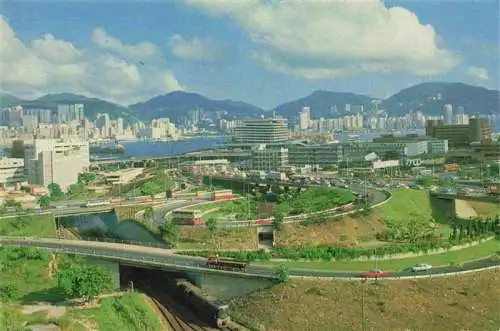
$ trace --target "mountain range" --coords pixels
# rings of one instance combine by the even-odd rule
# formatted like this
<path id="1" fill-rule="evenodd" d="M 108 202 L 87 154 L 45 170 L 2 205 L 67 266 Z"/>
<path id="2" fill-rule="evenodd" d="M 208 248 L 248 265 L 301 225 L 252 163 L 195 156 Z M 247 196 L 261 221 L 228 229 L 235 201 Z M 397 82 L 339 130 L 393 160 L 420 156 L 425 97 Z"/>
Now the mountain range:
<path id="1" fill-rule="evenodd" d="M 318 90 L 303 98 L 282 104 L 273 109 L 278 115 L 290 118 L 295 118 L 303 107 L 307 106 L 311 108 L 311 117 L 330 117 L 346 115 L 345 104 L 362 105 L 365 111 L 372 109 L 374 100 L 379 100 L 378 109 L 383 109 L 391 116 L 402 116 L 410 111 L 421 111 L 427 115 L 442 115 L 444 104 L 451 104 L 455 107 L 464 106 L 466 114 L 489 114 L 500 113 L 500 91 L 459 83 L 450 83 L 434 82 L 418 84 L 402 90 L 387 99 L 383 100 L 364 95 Z M 123 117 L 127 123 L 139 120 L 149 121 L 154 118 L 167 117 L 174 120 L 187 115 L 187 112 L 201 108 L 205 112 L 220 112 L 230 117 L 240 117 L 245 116 L 256 117 L 262 114 L 269 114 L 269 110 L 265 110 L 248 103 L 230 100 L 213 100 L 196 93 L 178 91 L 154 97 L 146 101 L 128 106 L 124 106 L 98 99 L 70 93 L 54 94 L 49 94 L 35 100 L 23 100 L 12 95 L 0 92 L 0 107 L 8 107 L 18 105 L 35 108 L 48 108 L 55 109 L 58 104 L 71 103 L 85 103 L 85 113 L 88 118 L 94 119 L 98 113 L 108 113 L 111 118 Z"/>

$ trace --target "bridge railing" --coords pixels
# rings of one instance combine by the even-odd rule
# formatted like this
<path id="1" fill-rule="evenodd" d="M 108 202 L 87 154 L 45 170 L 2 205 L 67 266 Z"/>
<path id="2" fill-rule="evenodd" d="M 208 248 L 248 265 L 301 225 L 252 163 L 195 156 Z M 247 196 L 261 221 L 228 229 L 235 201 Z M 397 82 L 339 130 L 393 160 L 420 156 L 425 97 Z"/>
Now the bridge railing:
<path id="1" fill-rule="evenodd" d="M 173 248 L 173 245 L 168 243 L 160 243 L 132 240 L 126 240 L 110 238 L 88 237 L 81 239 L 66 238 L 62 238 L 60 239 L 73 240 L 99 242 L 107 243 L 111 243 L 124 244 L 140 246 L 158 248 L 170 249 Z"/>

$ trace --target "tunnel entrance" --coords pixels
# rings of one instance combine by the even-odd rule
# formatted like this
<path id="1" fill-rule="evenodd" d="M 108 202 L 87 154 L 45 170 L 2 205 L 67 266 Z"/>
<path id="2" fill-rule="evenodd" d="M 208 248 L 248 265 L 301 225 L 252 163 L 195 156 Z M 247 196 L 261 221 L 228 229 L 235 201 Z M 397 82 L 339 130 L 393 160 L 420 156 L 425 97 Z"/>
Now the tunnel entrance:
<path id="1" fill-rule="evenodd" d="M 120 265 L 120 285 L 122 289 L 141 291 L 165 308 L 160 311 L 167 311 L 181 321 L 186 327 L 181 330 L 217 330 L 216 326 L 217 320 L 216 312 L 202 305 L 202 303 L 186 299 L 186 293 L 182 293 L 182 291 L 177 284 L 178 280 L 183 279 L 188 279 L 187 275 L 182 272 L 177 272 Z"/>
<path id="2" fill-rule="evenodd" d="M 274 245 L 274 231 L 270 230 L 272 231 L 259 231 L 258 236 L 259 248 L 266 249 L 272 249 Z"/>

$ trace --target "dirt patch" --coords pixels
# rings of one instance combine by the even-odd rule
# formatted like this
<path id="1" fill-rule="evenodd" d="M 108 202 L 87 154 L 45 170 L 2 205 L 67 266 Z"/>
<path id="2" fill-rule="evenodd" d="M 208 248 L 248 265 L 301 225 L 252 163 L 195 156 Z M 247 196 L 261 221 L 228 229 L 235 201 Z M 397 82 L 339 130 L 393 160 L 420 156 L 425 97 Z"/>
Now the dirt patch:
<path id="1" fill-rule="evenodd" d="M 243 249 L 245 250 L 258 248 L 257 228 L 236 228 L 234 229 L 219 229 L 217 233 L 216 241 L 218 241 L 221 249 Z M 179 234 L 179 239 L 175 244 L 176 248 L 197 249 L 215 249 L 214 241 L 210 232 L 205 227 L 180 227 Z"/>
<path id="2" fill-rule="evenodd" d="M 500 204 L 476 201 L 467 201 L 468 204 L 475 210 L 479 217 L 494 217 L 498 215 L 500 215 Z"/>
<path id="3" fill-rule="evenodd" d="M 363 330 L 362 301 L 364 306 L 366 330 L 498 330 L 500 326 L 500 269 L 495 271 L 489 271 L 457 277 L 448 277 L 413 280 L 368 282 L 362 286 L 362 282 L 334 281 L 293 281 L 234 300 L 230 304 L 231 314 L 234 319 L 248 326 L 261 330 L 289 331 L 310 330 Z"/>
<path id="4" fill-rule="evenodd" d="M 455 213 L 457 217 L 465 219 L 476 217 L 478 216 L 478 215 L 474 208 L 470 206 L 470 205 L 467 201 L 455 199 Z"/>
<path id="5" fill-rule="evenodd" d="M 64 306 L 54 306 L 49 304 L 39 303 L 40 304 L 32 305 L 23 305 L 21 310 L 22 314 L 27 315 L 33 314 L 39 312 L 44 312 L 47 314 L 47 318 L 51 319 L 52 318 L 59 318 L 63 316 L 66 312 L 66 307 Z"/>
<path id="6" fill-rule="evenodd" d="M 30 325 L 28 328 L 29 330 L 34 331 L 61 331 L 61 328 L 58 326 L 54 324 L 36 324 L 34 325 Z"/>
<path id="7" fill-rule="evenodd" d="M 368 244 L 376 246 L 380 244 L 374 240 L 375 234 L 385 229 L 385 225 L 379 217 L 376 209 L 370 215 L 357 217 L 347 216 L 330 220 L 322 224 L 303 225 L 297 224 L 285 224 L 283 231 L 277 232 L 277 241 L 280 245 L 293 246 L 307 244 L 315 244 L 313 245 L 326 244 L 349 247 L 358 246 L 364 246 Z"/>

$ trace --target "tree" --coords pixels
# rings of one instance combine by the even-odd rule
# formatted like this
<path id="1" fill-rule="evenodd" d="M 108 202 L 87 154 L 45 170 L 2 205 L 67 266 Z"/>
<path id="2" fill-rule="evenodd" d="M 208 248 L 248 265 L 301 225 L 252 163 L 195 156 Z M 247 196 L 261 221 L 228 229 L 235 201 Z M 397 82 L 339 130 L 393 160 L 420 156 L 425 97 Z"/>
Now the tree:
<path id="1" fill-rule="evenodd" d="M 97 174 L 93 172 L 88 172 L 84 173 L 80 173 L 78 176 L 78 183 L 82 183 L 86 185 L 96 180 L 97 176 Z"/>
<path id="2" fill-rule="evenodd" d="M 0 302 L 4 302 L 5 303 L 13 301 L 19 298 L 19 291 L 16 285 L 12 284 L 8 284 L 0 286 Z"/>
<path id="3" fill-rule="evenodd" d="M 426 187 L 428 187 L 432 185 L 433 181 L 432 177 L 428 176 L 424 176 L 420 177 L 415 180 L 416 184 Z"/>
<path id="4" fill-rule="evenodd" d="M 48 189 L 50 193 L 50 197 L 53 199 L 61 198 L 64 194 L 59 184 L 55 183 L 52 183 L 48 185 Z"/>
<path id="5" fill-rule="evenodd" d="M 276 280 L 280 283 L 284 283 L 288 282 L 289 278 L 289 270 L 287 266 L 283 264 L 281 264 L 275 271 L 274 275 Z"/>
<path id="6" fill-rule="evenodd" d="M 144 221 L 149 223 L 152 224 L 154 219 L 155 214 L 154 213 L 154 209 L 150 206 L 148 206 L 144 211 Z"/>
<path id="7" fill-rule="evenodd" d="M 218 246 L 215 239 L 216 235 L 217 227 L 217 219 L 213 218 L 209 218 L 206 222 L 205 225 L 210 233 L 211 233 L 212 239 L 214 243 L 214 247 L 215 245 L 218 249 Z"/>
<path id="8" fill-rule="evenodd" d="M 179 232 L 178 226 L 177 225 L 173 223 L 171 219 L 166 219 L 162 225 L 160 225 L 160 230 L 159 228 L 162 237 L 165 237 L 169 239 L 169 241 L 174 242 L 178 240 Z"/>
<path id="9" fill-rule="evenodd" d="M 278 231 L 282 230 L 283 229 L 284 221 L 284 214 L 280 212 L 276 212 L 274 215 L 272 222 L 273 228 Z"/>
<path id="10" fill-rule="evenodd" d="M 161 191 L 161 189 L 159 185 L 153 182 L 146 182 L 140 187 L 141 194 L 146 195 L 153 197 L 153 196 Z"/>
<path id="11" fill-rule="evenodd" d="M 38 202 L 39 204 L 42 209 L 45 209 L 49 207 L 51 202 L 50 196 L 46 195 L 45 195 L 38 198 Z"/>
<path id="12" fill-rule="evenodd" d="M 84 267 L 75 267 L 59 271 L 56 275 L 58 283 L 58 287 L 70 298 L 82 298 L 85 300 L 90 300 L 104 293 L 114 289 L 112 274 L 109 270 L 101 266 L 86 266 Z"/>

